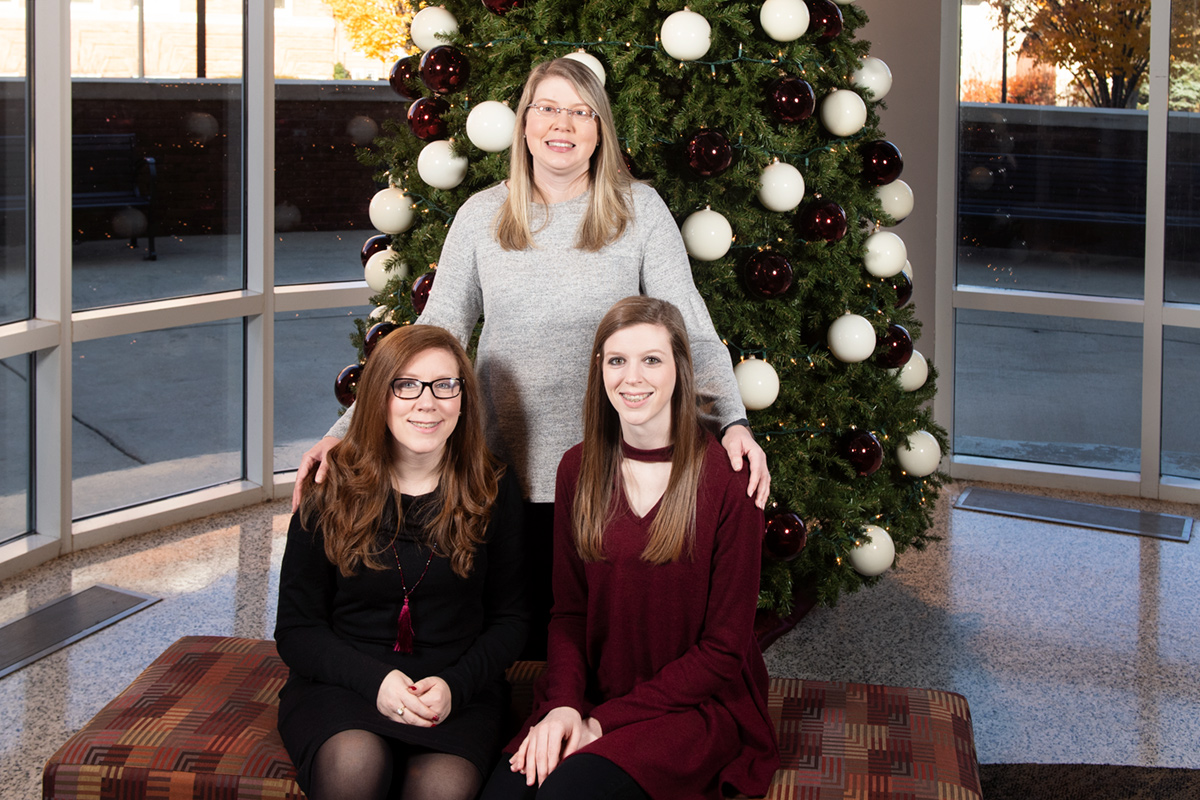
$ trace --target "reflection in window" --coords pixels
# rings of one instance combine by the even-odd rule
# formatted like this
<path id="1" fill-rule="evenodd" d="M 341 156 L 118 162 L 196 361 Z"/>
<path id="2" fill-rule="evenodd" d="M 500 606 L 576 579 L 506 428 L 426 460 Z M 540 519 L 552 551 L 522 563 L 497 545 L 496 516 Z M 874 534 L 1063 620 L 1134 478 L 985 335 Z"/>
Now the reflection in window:
<path id="1" fill-rule="evenodd" d="M 1140 471 L 1140 440 L 1142 337 L 1138 324 L 959 309 L 956 313 L 954 447 L 956 454 L 1077 467 L 1136 472 Z"/>
<path id="2" fill-rule="evenodd" d="M 184 14 L 142 14 L 134 3 L 123 9 L 106 4 L 72 6 L 72 82 L 73 306 L 76 310 L 242 289 L 244 285 L 242 258 L 242 3 L 238 0 L 207 0 L 202 19 L 186 4 Z"/>
<path id="3" fill-rule="evenodd" d="M 1171 5 L 1172 23 L 1168 134 L 1166 261 L 1165 270 L 1165 300 L 1169 302 L 1200 303 L 1200 94 L 1197 90 L 1197 81 L 1200 77 L 1200 3 L 1195 0 L 1174 0 Z"/>
<path id="4" fill-rule="evenodd" d="M 1166 327 L 1164 332 L 1163 372 L 1164 376 L 1161 452 L 1161 471 L 1163 475 L 1200 480 L 1200 428 L 1196 423 L 1197 397 L 1200 397 L 1200 329 L 1192 328 Z"/>
<path id="5" fill-rule="evenodd" d="M 0 440 L 0 543 L 25 534 L 31 529 L 30 508 L 32 465 L 30 457 L 31 425 L 31 396 L 30 381 L 32 356 L 27 355 L 0 360 L 0 431 L 4 432 Z"/>
<path id="6" fill-rule="evenodd" d="M 72 454 L 74 517 L 79 518 L 243 478 L 243 320 L 236 319 L 83 342 L 74 345 Z"/>
<path id="7" fill-rule="evenodd" d="M 23 3 L 14 3 L 7 7 L 1 6 L 0 27 L 0 325 L 30 317 L 30 280 L 28 250 L 29 192 L 29 153 L 27 143 L 26 21 L 27 17 Z"/>
<path id="8" fill-rule="evenodd" d="M 348 332 L 354 330 L 352 319 L 366 317 L 368 307 L 345 307 L 313 311 L 277 313 L 275 322 L 274 453 L 276 473 L 295 470 L 303 453 L 317 441 L 337 419 L 339 405 L 333 391 L 335 378 L 344 367 L 356 361 L 357 354 L 348 337 Z"/>

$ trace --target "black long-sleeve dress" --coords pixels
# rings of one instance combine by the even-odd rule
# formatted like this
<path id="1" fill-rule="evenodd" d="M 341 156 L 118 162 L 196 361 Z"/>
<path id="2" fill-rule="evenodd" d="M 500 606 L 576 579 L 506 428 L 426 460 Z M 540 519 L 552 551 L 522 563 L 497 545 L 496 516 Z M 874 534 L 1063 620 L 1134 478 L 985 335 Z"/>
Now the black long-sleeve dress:
<path id="1" fill-rule="evenodd" d="M 463 579 L 453 574 L 448 557 L 430 556 L 423 526 L 439 496 L 436 492 L 418 497 L 401 496 L 406 519 L 394 544 L 409 594 L 413 636 L 412 654 L 396 652 L 397 621 L 405 593 L 390 547 L 382 554 L 387 570 L 362 569 L 345 579 L 325 556 L 323 533 L 306 529 L 298 515 L 293 515 L 281 570 L 276 635 L 278 651 L 292 673 L 280 693 L 279 732 L 298 772 L 300 787 L 307 790 L 315 753 L 328 738 L 344 730 L 361 729 L 406 743 L 467 758 L 486 776 L 496 755 L 501 718 L 507 701 L 503 673 L 518 655 L 526 635 L 527 613 L 524 592 L 521 497 L 518 484 L 510 469 L 502 479 L 483 545 L 478 548 L 470 577 Z M 416 681 L 433 674 L 447 681 L 452 699 L 450 715 L 430 729 L 389 721 L 375 708 L 378 689 L 387 674 L 397 668 Z M 386 548 L 397 526 L 394 508 L 380 520 L 381 546 Z M 428 564 L 428 571 L 418 587 L 412 588 Z"/>

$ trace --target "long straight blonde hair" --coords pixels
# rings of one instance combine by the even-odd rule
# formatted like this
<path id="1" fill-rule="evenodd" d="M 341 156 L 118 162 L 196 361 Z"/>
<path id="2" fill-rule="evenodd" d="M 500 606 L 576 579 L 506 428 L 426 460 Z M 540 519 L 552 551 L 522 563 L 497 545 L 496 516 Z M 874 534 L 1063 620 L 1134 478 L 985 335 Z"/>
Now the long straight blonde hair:
<path id="1" fill-rule="evenodd" d="M 603 560 L 604 530 L 614 515 L 613 497 L 620 479 L 621 445 L 620 419 L 606 392 L 603 375 L 604 345 L 615 332 L 634 325 L 649 324 L 665 328 L 669 338 L 676 369 L 676 384 L 670 401 L 672 453 L 670 478 L 641 557 L 652 564 L 665 564 L 691 555 L 695 537 L 697 496 L 707 443 L 698 416 L 693 364 L 685 324 L 678 308 L 665 300 L 635 295 L 616 302 L 603 317 L 595 335 L 583 411 L 584 433 L 581 468 L 572 511 L 573 533 L 578 553 L 585 562 Z"/>
<path id="2" fill-rule="evenodd" d="M 588 208 L 580 225 L 575 245 L 578 249 L 595 252 L 620 238 L 633 217 L 630 189 L 633 180 L 624 165 L 619 146 L 610 102 L 599 80 L 589 67 L 573 59 L 559 58 L 535 66 L 528 76 L 520 99 L 511 147 L 507 197 L 496 214 L 495 237 L 504 250 L 524 250 L 534 246 L 533 229 L 534 203 L 541 203 L 543 214 L 539 230 L 549 221 L 550 209 L 534 182 L 532 157 L 525 139 L 526 121 L 539 84 L 546 78 L 559 77 L 568 81 L 586 104 L 597 114 L 598 146 L 590 161 L 588 178 L 591 192 Z"/>

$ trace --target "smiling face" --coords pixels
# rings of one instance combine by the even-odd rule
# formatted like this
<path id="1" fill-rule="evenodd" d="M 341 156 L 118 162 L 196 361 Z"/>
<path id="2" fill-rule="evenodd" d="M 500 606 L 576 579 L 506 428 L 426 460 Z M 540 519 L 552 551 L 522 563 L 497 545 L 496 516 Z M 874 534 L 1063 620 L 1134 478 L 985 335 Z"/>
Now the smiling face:
<path id="1" fill-rule="evenodd" d="M 387 420 L 388 428 L 392 436 L 394 457 L 400 464 L 440 459 L 447 441 L 457 425 L 462 403 L 462 395 L 447 399 L 435 398 L 431 387 L 422 386 L 420 395 L 414 399 L 400 399 L 390 389 Z M 421 352 L 397 374 L 395 378 L 407 378 L 425 382 L 432 382 L 445 378 L 459 378 L 457 362 L 450 352 L 442 349 L 429 349 Z"/>
<path id="2" fill-rule="evenodd" d="M 534 179 L 564 183 L 587 178 L 591 158 L 596 149 L 599 138 L 599 123 L 593 118 L 579 118 L 571 114 L 559 113 L 552 118 L 543 118 L 531 109 L 525 109 L 525 141 L 532 158 Z M 542 79 L 533 92 L 533 104 L 557 108 L 591 110 L 568 80 L 557 75 Z"/>
<path id="3" fill-rule="evenodd" d="M 676 384 L 676 366 L 668 330 L 661 325 L 637 324 L 617 330 L 605 341 L 601 355 L 603 380 L 609 400 L 619 416 L 623 436 L 630 445 L 645 449 L 664 447 L 671 443 L 671 398 Z"/>

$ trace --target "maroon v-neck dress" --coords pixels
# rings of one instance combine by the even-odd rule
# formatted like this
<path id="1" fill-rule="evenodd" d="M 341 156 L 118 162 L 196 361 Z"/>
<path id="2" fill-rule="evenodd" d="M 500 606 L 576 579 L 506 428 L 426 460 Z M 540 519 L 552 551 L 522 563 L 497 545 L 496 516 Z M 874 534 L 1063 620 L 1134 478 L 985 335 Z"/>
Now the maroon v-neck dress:
<path id="1" fill-rule="evenodd" d="M 764 794 L 779 763 L 776 737 L 766 704 L 768 675 L 752 629 L 759 586 L 763 516 L 747 495 L 747 469 L 734 473 L 724 449 L 710 435 L 698 494 L 695 554 L 666 565 L 654 565 L 640 559 L 658 506 L 639 518 L 619 494 L 616 517 L 605 532 L 605 561 L 585 563 L 579 558 L 570 533 L 570 520 L 581 461 L 581 445 L 566 452 L 559 466 L 555 499 L 554 604 L 550 626 L 548 669 L 537 687 L 533 714 L 506 750 L 514 753 L 530 727 L 555 707 L 568 706 L 599 721 L 604 735 L 580 751 L 606 757 L 631 775 L 652 798 L 719 798 L 724 793 Z M 652 452 L 641 451 L 642 460 L 654 460 Z"/>

